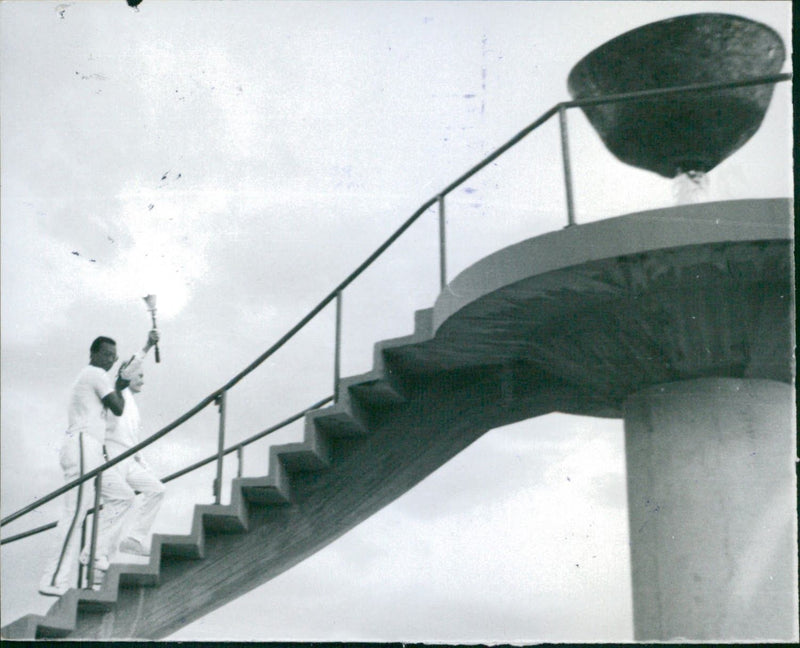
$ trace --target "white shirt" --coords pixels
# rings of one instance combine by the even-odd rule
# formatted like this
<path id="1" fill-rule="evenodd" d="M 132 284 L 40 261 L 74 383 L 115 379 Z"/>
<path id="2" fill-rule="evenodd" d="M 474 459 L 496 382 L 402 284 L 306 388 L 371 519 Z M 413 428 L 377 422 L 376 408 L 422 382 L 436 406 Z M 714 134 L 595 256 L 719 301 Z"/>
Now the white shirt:
<path id="1" fill-rule="evenodd" d="M 72 388 L 69 404 L 68 417 L 68 434 L 86 433 L 103 444 L 106 429 L 107 411 L 101 399 L 114 392 L 108 373 L 101 368 L 89 365 L 80 372 Z"/>
<path id="2" fill-rule="evenodd" d="M 121 393 L 125 402 L 125 406 L 121 416 L 115 416 L 113 413 L 108 416 L 105 423 L 105 437 L 107 442 L 115 443 L 129 448 L 137 444 L 140 439 L 140 417 L 138 407 L 130 390 L 126 388 Z"/>

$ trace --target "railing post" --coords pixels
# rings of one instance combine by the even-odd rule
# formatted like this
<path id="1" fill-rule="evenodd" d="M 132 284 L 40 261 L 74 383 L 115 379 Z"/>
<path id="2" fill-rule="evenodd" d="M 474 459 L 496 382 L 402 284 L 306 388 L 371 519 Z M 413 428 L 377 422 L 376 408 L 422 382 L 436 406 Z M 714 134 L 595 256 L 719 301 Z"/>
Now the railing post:
<path id="1" fill-rule="evenodd" d="M 226 397 L 227 391 L 223 390 L 215 399 L 215 404 L 219 409 L 218 451 L 217 452 L 217 469 L 213 487 L 215 504 L 221 504 L 222 478 L 224 454 Z"/>
<path id="2" fill-rule="evenodd" d="M 102 484 L 102 472 L 95 477 L 95 487 L 94 500 L 93 519 L 87 576 L 87 586 L 89 589 L 93 588 L 95 576 L 95 559 L 97 544 L 98 529 L 99 525 L 100 500 Z"/>
<path id="3" fill-rule="evenodd" d="M 239 445 L 236 447 L 237 461 L 237 478 L 241 478 L 243 473 L 243 461 L 244 457 L 243 452 L 244 450 L 243 445 Z"/>
<path id="4" fill-rule="evenodd" d="M 80 589 L 83 587 L 84 575 L 85 566 L 79 561 L 78 570 L 77 584 L 77 588 Z M 86 530 L 87 518 L 85 515 L 81 526 L 81 535 L 80 546 L 81 550 L 85 546 L 86 540 Z"/>
<path id="5" fill-rule="evenodd" d="M 440 268 L 440 290 L 443 291 L 447 284 L 446 257 L 446 234 L 445 211 L 445 195 L 442 194 L 437 197 L 438 207 L 439 229 L 439 246 Z"/>
<path id="6" fill-rule="evenodd" d="M 567 208 L 568 226 L 575 225 L 571 170 L 570 161 L 566 108 L 562 103 L 559 107 L 559 118 L 561 138 L 562 155 L 564 172 Z"/>
<path id="7" fill-rule="evenodd" d="M 341 363 L 341 335 L 342 303 L 342 292 L 340 289 L 336 294 L 335 350 L 334 365 L 334 402 L 338 402 Z"/>

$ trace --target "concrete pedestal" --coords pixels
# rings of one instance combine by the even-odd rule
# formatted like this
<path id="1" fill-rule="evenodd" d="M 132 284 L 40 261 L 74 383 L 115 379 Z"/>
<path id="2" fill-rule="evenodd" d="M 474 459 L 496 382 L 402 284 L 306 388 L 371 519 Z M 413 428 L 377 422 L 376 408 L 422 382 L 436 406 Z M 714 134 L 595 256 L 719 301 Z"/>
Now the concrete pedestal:
<path id="1" fill-rule="evenodd" d="M 793 387 L 771 380 L 708 378 L 659 385 L 631 395 L 624 405 L 635 639 L 665 641 L 684 639 L 694 641 L 789 641 L 798 639 L 797 513 L 794 462 L 796 451 Z"/>

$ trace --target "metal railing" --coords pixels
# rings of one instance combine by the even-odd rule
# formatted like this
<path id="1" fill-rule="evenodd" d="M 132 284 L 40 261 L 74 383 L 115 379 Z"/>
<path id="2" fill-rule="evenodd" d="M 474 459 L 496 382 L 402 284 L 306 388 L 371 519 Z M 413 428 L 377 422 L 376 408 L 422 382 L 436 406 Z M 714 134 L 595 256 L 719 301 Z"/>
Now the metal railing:
<path id="1" fill-rule="evenodd" d="M 225 455 L 236 452 L 239 460 L 237 474 L 241 476 L 244 447 L 332 401 L 338 402 L 341 362 L 342 304 L 344 290 L 391 246 L 433 205 L 438 206 L 439 270 L 439 285 L 442 290 L 447 286 L 445 199 L 450 193 L 556 115 L 559 120 L 567 215 L 567 227 L 575 224 L 574 204 L 568 135 L 567 109 L 619 102 L 643 100 L 658 96 L 673 95 L 779 83 L 793 78 L 790 72 L 737 81 L 720 83 L 708 83 L 640 91 L 580 99 L 558 103 L 424 203 L 390 236 L 352 272 L 277 341 L 223 386 L 213 392 L 174 421 L 146 439 L 107 462 L 0 520 L 0 527 L 10 523 L 84 482 L 99 476 L 105 471 L 150 445 L 184 423 L 213 402 L 219 409 L 219 424 L 216 454 L 166 477 L 162 481 L 167 482 L 215 461 L 217 465 L 213 488 L 215 503 L 221 503 L 222 465 Z M 225 448 L 226 393 L 291 339 L 335 299 L 336 304 L 334 367 L 334 395 L 317 403 L 277 425 L 229 448 Z M 0 540 L 0 545 L 25 538 L 55 527 L 54 522 Z M 93 561 L 96 542 L 96 529 L 93 529 L 89 564 Z"/>
<path id="2" fill-rule="evenodd" d="M 242 477 L 243 461 L 243 448 L 283 428 L 300 419 L 309 412 L 316 410 L 332 401 L 333 397 L 329 396 L 274 425 L 243 440 L 223 450 L 223 457 L 236 451 L 238 460 L 237 471 L 237 477 Z M 219 461 L 219 453 L 214 454 L 160 479 L 161 483 L 167 483 L 184 475 L 190 473 L 215 461 Z M 57 522 L 52 522 L 0 540 L 0 544 L 6 544 L 56 527 Z M 92 514 L 95 509 L 90 509 L 87 514 Z"/>

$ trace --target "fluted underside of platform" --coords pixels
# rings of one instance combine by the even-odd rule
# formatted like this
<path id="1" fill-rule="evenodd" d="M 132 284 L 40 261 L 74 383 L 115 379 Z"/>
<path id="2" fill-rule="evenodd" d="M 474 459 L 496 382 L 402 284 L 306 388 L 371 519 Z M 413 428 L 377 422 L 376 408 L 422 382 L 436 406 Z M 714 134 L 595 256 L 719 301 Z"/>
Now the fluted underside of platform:
<path id="1" fill-rule="evenodd" d="M 682 247 L 602 260 L 513 283 L 465 307 L 441 326 L 435 339 L 423 345 L 390 351 L 391 357 L 408 373 L 493 363 L 525 364 L 544 370 L 580 390 L 594 393 L 603 404 L 603 415 L 618 415 L 625 396 L 655 384 L 708 376 L 768 378 L 787 382 L 791 380 L 792 320 L 791 247 L 787 240 Z"/>

